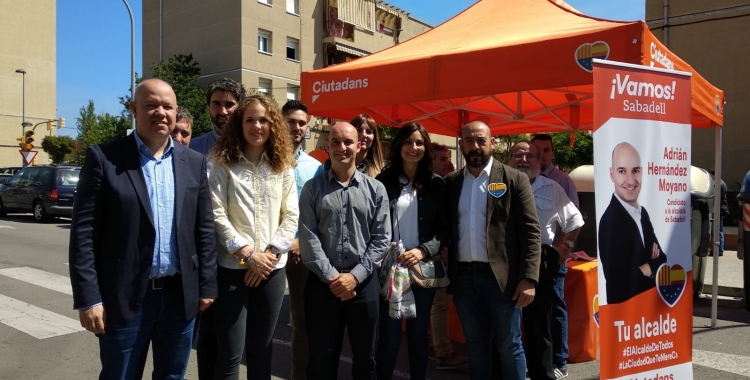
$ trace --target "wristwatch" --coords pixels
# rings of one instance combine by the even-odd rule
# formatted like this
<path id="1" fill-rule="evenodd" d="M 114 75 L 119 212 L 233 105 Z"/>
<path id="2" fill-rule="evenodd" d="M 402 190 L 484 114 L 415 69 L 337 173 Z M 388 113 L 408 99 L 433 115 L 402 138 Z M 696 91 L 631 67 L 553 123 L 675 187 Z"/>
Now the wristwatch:
<path id="1" fill-rule="evenodd" d="M 575 242 L 571 240 L 564 240 L 563 243 L 564 244 L 570 249 L 573 249 L 575 245 Z"/>
<path id="2" fill-rule="evenodd" d="M 271 252 L 279 258 L 281 256 L 282 252 L 280 249 L 273 245 L 269 245 L 269 248 Z"/>

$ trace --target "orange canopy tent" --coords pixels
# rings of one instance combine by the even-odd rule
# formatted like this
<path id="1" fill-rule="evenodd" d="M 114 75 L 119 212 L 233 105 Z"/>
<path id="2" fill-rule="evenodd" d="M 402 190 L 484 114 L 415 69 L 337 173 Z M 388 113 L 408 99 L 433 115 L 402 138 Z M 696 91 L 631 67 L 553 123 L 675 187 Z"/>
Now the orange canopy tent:
<path id="1" fill-rule="evenodd" d="M 561 1 L 547 0 L 482 0 L 451 19 L 431 30 L 393 47 L 347 63 L 302 73 L 302 98 L 312 114 L 348 120 L 358 113 L 371 114 L 379 124 L 398 126 L 411 122 L 421 122 L 430 132 L 457 137 L 462 123 L 475 119 L 486 121 L 494 135 L 591 129 L 593 117 L 592 59 L 596 58 L 692 72 L 692 123 L 695 128 L 723 125 L 723 92 L 712 85 L 655 38 L 643 21 L 621 22 L 598 19 L 581 14 Z"/>

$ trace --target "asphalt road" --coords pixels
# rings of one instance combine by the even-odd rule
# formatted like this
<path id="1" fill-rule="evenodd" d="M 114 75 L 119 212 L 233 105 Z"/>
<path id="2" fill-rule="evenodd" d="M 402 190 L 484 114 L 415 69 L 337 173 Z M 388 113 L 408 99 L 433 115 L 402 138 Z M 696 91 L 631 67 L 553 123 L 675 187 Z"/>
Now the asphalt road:
<path id="1" fill-rule="evenodd" d="M 68 272 L 68 258 L 69 220 L 61 219 L 45 224 L 36 224 L 30 215 L 15 214 L 0 219 L 0 304 L 0 379 L 97 379 L 99 368 L 97 339 L 90 333 L 81 330 L 69 291 Z M 737 302 L 728 302 L 719 309 L 719 326 L 715 330 L 707 327 L 710 323 L 710 299 L 700 299 L 695 301 L 693 349 L 694 379 L 750 379 L 750 313 L 745 312 Z M 291 330 L 289 326 L 288 301 L 285 301 L 275 335 L 273 362 L 274 376 L 288 380 Z M 569 365 L 569 379 L 599 379 L 598 361 Z M 429 362 L 428 379 L 468 379 L 465 372 L 435 371 L 434 362 Z M 408 378 L 408 366 L 406 349 L 403 345 L 394 379 Z M 345 341 L 345 347 L 340 365 L 340 379 L 350 378 L 350 352 Z M 186 378 L 196 379 L 195 351 L 193 353 Z M 13 318 L 13 312 L 16 308 L 23 311 L 24 318 Z M 454 343 L 454 349 L 462 353 L 465 348 L 461 343 Z M 241 378 L 245 378 L 243 364 Z"/>

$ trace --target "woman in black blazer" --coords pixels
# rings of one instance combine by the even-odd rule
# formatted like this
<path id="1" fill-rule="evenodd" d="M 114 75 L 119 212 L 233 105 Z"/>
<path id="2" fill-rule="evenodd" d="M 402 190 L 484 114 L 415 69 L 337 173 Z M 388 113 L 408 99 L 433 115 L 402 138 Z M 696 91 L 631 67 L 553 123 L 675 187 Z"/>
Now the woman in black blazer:
<path id="1" fill-rule="evenodd" d="M 398 258 L 398 261 L 410 267 L 418 264 L 422 260 L 438 255 L 441 249 L 447 242 L 447 215 L 444 211 L 445 207 L 445 182 L 441 177 L 432 172 L 432 146 L 429 135 L 423 126 L 417 123 L 413 123 L 402 126 L 391 146 L 390 161 L 383 172 L 376 177 L 385 185 L 389 198 L 394 241 L 402 240 L 405 250 Z M 428 352 L 428 326 L 435 289 L 427 289 L 411 283 L 411 289 L 415 299 L 416 317 L 407 319 L 406 325 L 409 350 L 410 378 L 417 380 L 425 378 Z M 376 358 L 378 380 L 391 379 L 400 345 L 402 320 L 390 318 L 388 311 L 389 303 L 381 298 L 379 336 Z"/>

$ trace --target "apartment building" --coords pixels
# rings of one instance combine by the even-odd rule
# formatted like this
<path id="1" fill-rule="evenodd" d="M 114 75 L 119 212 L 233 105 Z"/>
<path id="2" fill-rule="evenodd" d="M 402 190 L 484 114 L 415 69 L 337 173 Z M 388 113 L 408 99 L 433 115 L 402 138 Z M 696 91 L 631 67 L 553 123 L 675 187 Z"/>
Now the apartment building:
<path id="1" fill-rule="evenodd" d="M 41 123 L 34 131 L 34 150 L 39 152 L 36 158 L 37 164 L 49 164 L 49 157 L 41 148 L 41 141 L 45 135 L 55 135 L 55 130 L 48 131 L 45 121 L 56 118 L 56 0 L 51 0 L 4 1 L 0 19 L 0 46 L 2 50 L 0 57 L 0 167 L 14 167 L 22 165 L 19 143 L 16 139 L 22 135 L 22 124 L 24 120 L 31 125 L 26 131 Z"/>
<path id="2" fill-rule="evenodd" d="M 736 186 L 750 169 L 750 134 L 747 129 L 750 125 L 750 70 L 750 52 L 747 48 L 747 43 L 750 39 L 750 0 L 646 0 L 646 20 L 653 34 L 672 51 L 686 61 L 712 83 L 723 90 L 727 101 L 724 111 L 722 162 L 722 177 L 727 184 L 730 192 L 737 191 Z M 715 130 L 693 130 L 692 145 L 692 164 L 701 167 L 714 167 Z"/>
<path id="3" fill-rule="evenodd" d="M 198 85 L 203 86 L 220 77 L 227 77 L 240 81 L 249 89 L 272 95 L 282 105 L 287 99 L 299 99 L 301 72 L 346 62 L 387 48 L 429 30 L 432 26 L 412 16 L 406 11 L 379 0 L 152 0 L 143 2 L 143 67 L 148 76 L 151 64 L 175 55 L 192 53 L 202 72 Z M 304 145 L 307 151 L 320 146 L 328 128 L 328 119 L 317 119 L 312 121 L 310 137 Z M 455 139 L 435 137 L 446 144 L 455 145 Z"/>

